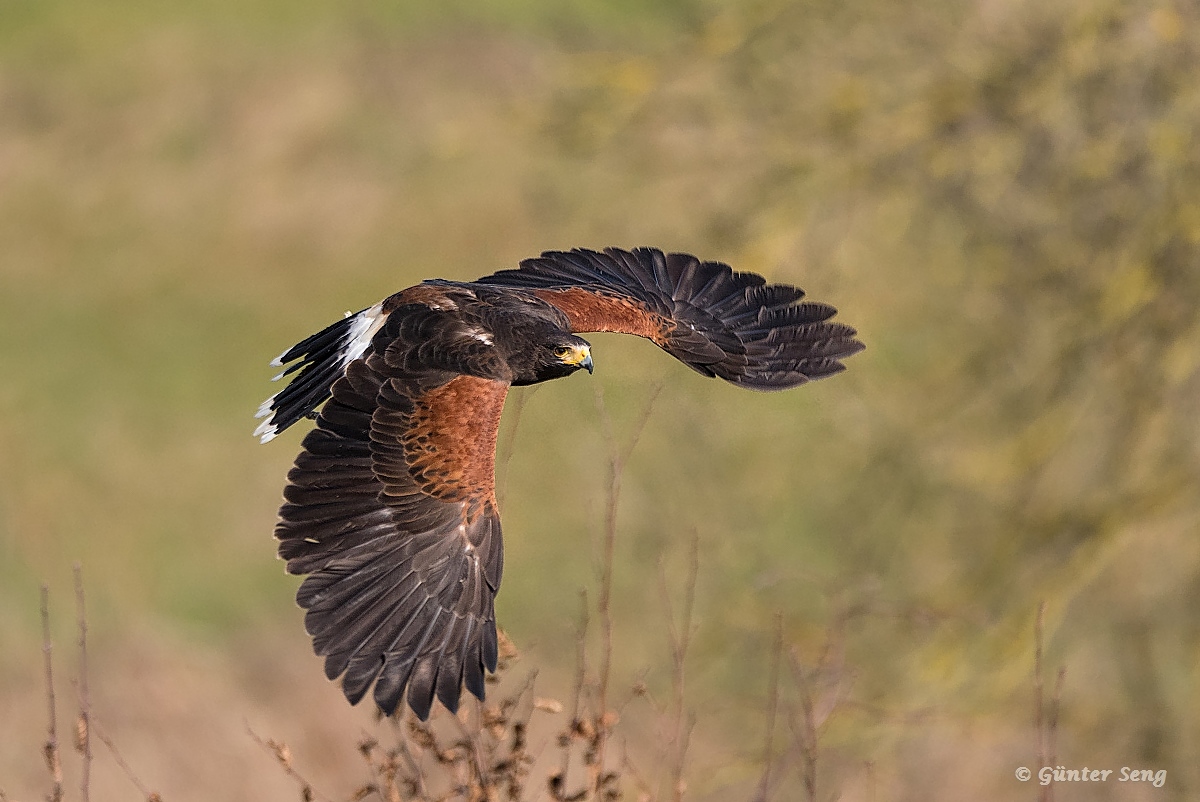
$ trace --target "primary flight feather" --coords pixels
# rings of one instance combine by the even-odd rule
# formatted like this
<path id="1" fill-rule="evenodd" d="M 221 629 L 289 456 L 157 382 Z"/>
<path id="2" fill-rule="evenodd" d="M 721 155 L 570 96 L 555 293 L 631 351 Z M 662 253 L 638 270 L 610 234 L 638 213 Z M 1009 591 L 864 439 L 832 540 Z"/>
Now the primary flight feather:
<path id="1" fill-rule="evenodd" d="M 617 332 L 644 336 L 698 372 L 757 390 L 784 389 L 840 372 L 843 359 L 863 349 L 853 328 L 833 321 L 834 307 L 802 300 L 803 291 L 684 254 L 642 248 L 630 250 L 550 252 L 473 282 L 425 281 L 343 319 L 292 347 L 274 361 L 291 382 L 259 407 L 257 435 L 265 442 L 323 405 L 290 472 L 275 534 L 289 573 L 307 575 L 296 596 L 330 680 L 340 677 L 347 700 L 357 704 L 371 688 L 378 708 L 391 715 L 404 697 L 421 720 L 427 717 L 435 697 L 454 712 L 463 687 L 483 700 L 485 674 L 496 668 L 497 642 L 494 603 L 503 570 L 503 546 L 494 488 L 495 439 L 507 389 L 593 369 L 590 347 L 577 333 Z"/>

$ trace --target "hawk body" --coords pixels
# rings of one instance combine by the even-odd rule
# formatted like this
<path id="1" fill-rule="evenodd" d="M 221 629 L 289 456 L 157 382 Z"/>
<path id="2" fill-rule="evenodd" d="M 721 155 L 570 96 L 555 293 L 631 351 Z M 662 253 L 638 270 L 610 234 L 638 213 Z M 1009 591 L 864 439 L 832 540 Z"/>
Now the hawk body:
<path id="1" fill-rule="evenodd" d="M 841 360 L 862 349 L 851 327 L 831 321 L 833 306 L 801 301 L 803 291 L 684 254 L 610 249 L 551 252 L 470 283 L 433 280 L 408 288 L 309 337 L 274 360 L 295 378 L 258 410 L 264 421 L 255 432 L 264 442 L 321 407 L 290 473 L 275 534 L 290 573 L 307 575 L 296 596 L 329 679 L 341 678 L 345 696 L 355 704 L 371 689 L 378 708 L 391 715 L 405 696 L 418 717 L 427 717 L 435 697 L 455 711 L 463 687 L 482 700 L 485 673 L 496 669 L 497 650 L 494 602 L 503 569 L 501 530 L 493 486 L 496 436 L 507 389 L 593 369 L 589 345 L 577 332 L 612 331 L 643 336 L 704 375 L 763 390 L 787 388 L 841 371 Z"/>

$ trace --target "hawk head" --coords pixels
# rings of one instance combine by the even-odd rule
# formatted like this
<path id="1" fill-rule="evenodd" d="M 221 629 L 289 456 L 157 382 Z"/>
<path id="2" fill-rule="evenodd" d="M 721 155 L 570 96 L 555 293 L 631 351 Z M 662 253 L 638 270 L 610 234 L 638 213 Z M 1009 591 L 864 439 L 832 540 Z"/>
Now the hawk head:
<path id="1" fill-rule="evenodd" d="M 526 345 L 516 359 L 510 357 L 509 363 L 514 371 L 513 385 L 519 386 L 537 383 L 569 375 L 581 369 L 586 369 L 590 374 L 593 370 L 593 363 L 590 352 L 590 345 L 586 340 L 566 332 L 558 332 Z"/>

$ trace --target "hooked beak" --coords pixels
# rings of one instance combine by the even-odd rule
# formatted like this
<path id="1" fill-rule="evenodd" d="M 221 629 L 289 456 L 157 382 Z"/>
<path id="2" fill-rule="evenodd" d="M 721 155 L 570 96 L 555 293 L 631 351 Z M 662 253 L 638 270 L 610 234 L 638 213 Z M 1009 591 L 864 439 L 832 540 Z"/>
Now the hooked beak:
<path id="1" fill-rule="evenodd" d="M 593 363 L 590 352 L 590 346 L 586 344 L 570 345 L 570 352 L 561 358 L 564 364 L 579 367 L 587 370 L 589 374 L 593 372 Z"/>

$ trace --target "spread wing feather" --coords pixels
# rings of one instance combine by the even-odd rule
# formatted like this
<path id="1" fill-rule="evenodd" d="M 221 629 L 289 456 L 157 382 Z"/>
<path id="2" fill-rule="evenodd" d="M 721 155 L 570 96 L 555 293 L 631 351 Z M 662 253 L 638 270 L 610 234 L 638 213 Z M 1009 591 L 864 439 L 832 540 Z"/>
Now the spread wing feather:
<path id="1" fill-rule="evenodd" d="M 802 301 L 803 290 L 784 284 L 769 284 L 758 274 L 736 272 L 723 263 L 701 261 L 690 255 L 643 248 L 628 251 L 611 248 L 601 252 L 579 249 L 566 252 L 552 251 L 522 262 L 518 269 L 501 271 L 476 282 L 488 286 L 504 286 L 525 289 L 566 312 L 574 332 L 613 331 L 645 336 L 700 373 L 754 389 L 783 389 L 844 370 L 841 360 L 863 349 L 853 328 L 830 320 L 837 310 L 827 304 Z"/>
<path id="2" fill-rule="evenodd" d="M 437 313 L 424 307 L 403 312 L 382 324 L 367 355 L 346 364 L 289 474 L 276 534 L 290 573 L 308 574 L 297 593 L 297 603 L 306 610 L 305 624 L 330 680 L 341 676 L 344 694 L 355 704 L 372 688 L 376 704 L 390 715 L 405 697 L 418 716 L 426 718 L 435 697 L 451 710 L 457 709 L 462 687 L 483 699 L 485 671 L 495 671 L 497 657 L 494 600 L 502 571 L 501 533 L 492 484 L 495 435 L 508 382 L 455 374 L 442 368 L 419 370 L 419 359 L 404 350 L 433 348 L 429 339 L 408 340 L 406 331 L 438 331 L 441 324 L 414 319 Z M 407 444 L 414 431 L 433 435 L 432 445 L 420 454 L 423 472 L 414 472 L 415 454 Z M 346 340 L 346 331 L 332 333 L 313 348 L 329 348 Z M 453 362 L 453 342 L 447 342 L 438 359 L 443 365 Z M 299 345 L 290 354 L 307 353 Z"/>

